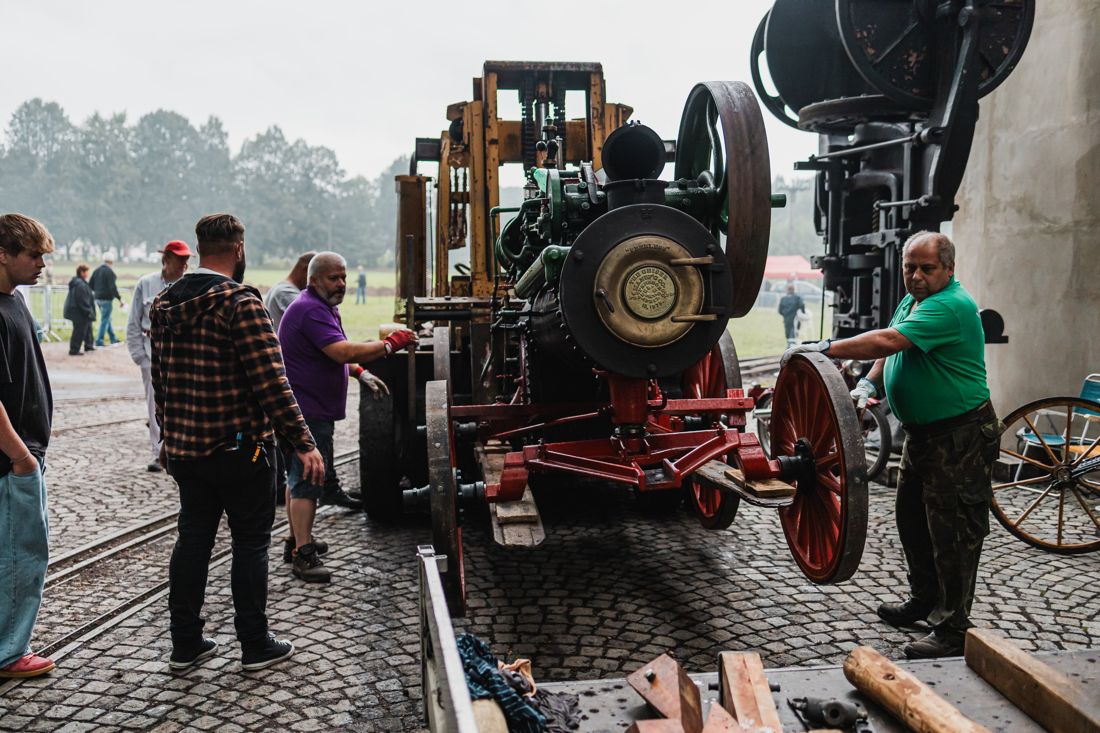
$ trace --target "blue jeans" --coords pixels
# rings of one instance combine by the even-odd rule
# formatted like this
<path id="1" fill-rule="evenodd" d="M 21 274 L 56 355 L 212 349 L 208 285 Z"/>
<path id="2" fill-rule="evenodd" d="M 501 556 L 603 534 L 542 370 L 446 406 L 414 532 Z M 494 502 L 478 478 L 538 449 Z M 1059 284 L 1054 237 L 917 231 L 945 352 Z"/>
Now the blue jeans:
<path id="1" fill-rule="evenodd" d="M 108 334 L 112 344 L 119 342 L 113 330 L 111 319 L 113 304 L 113 300 L 101 300 L 97 299 L 96 302 L 100 311 L 100 321 L 98 333 L 95 343 L 96 346 L 104 346 L 104 334 Z"/>
<path id="2" fill-rule="evenodd" d="M 287 480 L 291 497 L 301 499 L 319 499 L 326 493 L 339 489 L 340 485 L 336 475 L 334 463 L 334 421 L 306 419 L 306 423 L 323 458 L 325 469 L 325 479 L 322 486 L 310 484 L 303 479 L 303 465 L 296 452 L 291 452 L 287 462 L 288 472 Z"/>
<path id="3" fill-rule="evenodd" d="M 48 560 L 48 535 L 47 494 L 41 466 L 31 474 L 20 476 L 10 472 L 0 478 L 0 667 L 10 665 L 28 652 L 33 628 L 40 608 Z"/>

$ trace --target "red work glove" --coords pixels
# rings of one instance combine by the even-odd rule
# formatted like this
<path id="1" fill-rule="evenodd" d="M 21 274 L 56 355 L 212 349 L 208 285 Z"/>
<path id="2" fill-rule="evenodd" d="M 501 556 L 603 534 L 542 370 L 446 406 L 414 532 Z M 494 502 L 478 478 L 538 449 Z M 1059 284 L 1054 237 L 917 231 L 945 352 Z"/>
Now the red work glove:
<path id="1" fill-rule="evenodd" d="M 400 329 L 389 334 L 384 340 L 387 356 L 406 348 L 411 343 L 415 343 L 417 340 L 415 333 L 407 329 Z"/>

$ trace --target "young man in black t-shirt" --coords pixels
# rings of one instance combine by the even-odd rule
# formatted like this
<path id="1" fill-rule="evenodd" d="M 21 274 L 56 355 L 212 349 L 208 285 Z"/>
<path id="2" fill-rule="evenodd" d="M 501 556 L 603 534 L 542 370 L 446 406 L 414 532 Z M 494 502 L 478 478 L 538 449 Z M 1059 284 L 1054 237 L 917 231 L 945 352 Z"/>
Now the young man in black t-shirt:
<path id="1" fill-rule="evenodd" d="M 14 293 L 16 286 L 36 284 L 44 267 L 43 255 L 53 251 L 53 238 L 38 221 L 16 214 L 0 215 L 0 577 L 6 580 L 0 584 L 0 678 L 36 677 L 54 669 L 54 662 L 30 652 L 29 643 L 42 598 L 44 580 L 48 562 L 48 535 L 45 484 L 43 478 L 44 459 L 51 430 L 52 394 L 33 319 L 22 298 Z"/>

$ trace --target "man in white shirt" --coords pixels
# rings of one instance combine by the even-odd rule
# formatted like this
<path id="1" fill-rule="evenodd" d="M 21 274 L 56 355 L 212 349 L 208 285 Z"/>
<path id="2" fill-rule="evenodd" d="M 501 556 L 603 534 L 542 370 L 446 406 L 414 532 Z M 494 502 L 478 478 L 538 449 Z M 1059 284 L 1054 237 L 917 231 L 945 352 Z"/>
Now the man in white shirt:
<path id="1" fill-rule="evenodd" d="M 136 284 L 126 332 L 126 342 L 132 359 L 140 368 L 147 400 L 148 420 L 151 454 L 148 470 L 154 472 L 163 470 L 158 459 L 161 445 L 160 428 L 156 420 L 154 395 L 151 380 L 150 310 L 154 299 L 164 289 L 181 278 L 188 268 L 188 260 L 193 254 L 184 241 L 174 240 L 169 242 L 159 251 L 162 255 L 162 269 L 158 272 L 150 273 L 141 277 Z"/>

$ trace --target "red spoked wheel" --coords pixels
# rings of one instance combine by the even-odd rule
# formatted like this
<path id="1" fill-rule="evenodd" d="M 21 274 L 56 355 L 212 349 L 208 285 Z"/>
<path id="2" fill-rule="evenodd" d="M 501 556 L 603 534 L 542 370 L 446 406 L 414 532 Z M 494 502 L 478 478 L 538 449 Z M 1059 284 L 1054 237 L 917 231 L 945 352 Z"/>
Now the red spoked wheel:
<path id="1" fill-rule="evenodd" d="M 682 383 L 684 397 L 696 399 L 715 397 L 725 397 L 727 389 L 741 388 L 741 380 L 738 360 L 732 339 L 728 332 L 723 334 L 710 353 L 683 374 Z M 728 528 L 734 522 L 740 499 L 735 494 L 723 492 L 715 488 L 703 486 L 689 478 L 684 481 L 685 490 L 700 522 L 703 527 L 716 530 Z"/>
<path id="2" fill-rule="evenodd" d="M 791 456 L 802 458 L 803 469 L 792 482 L 797 490 L 792 504 L 779 510 L 784 534 L 797 564 L 807 578 L 818 584 L 841 582 L 850 578 L 858 567 L 865 543 L 868 507 L 866 465 L 860 426 L 848 389 L 835 365 L 824 354 L 795 354 L 779 373 L 772 404 L 771 423 L 771 443 L 774 457 Z"/>

